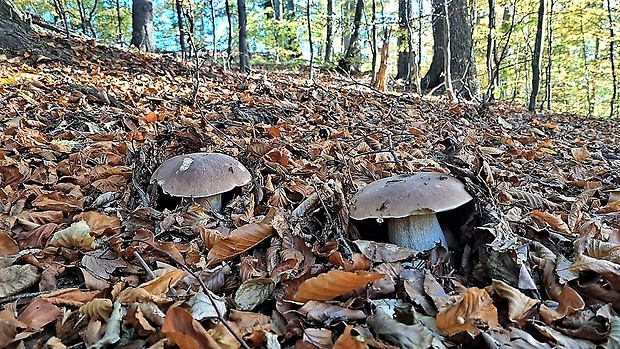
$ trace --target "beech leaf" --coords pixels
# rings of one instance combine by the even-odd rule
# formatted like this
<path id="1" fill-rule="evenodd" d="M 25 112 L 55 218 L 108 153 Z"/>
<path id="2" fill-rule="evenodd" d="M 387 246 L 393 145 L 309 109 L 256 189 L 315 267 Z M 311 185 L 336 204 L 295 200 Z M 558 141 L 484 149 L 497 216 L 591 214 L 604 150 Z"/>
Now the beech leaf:
<path id="1" fill-rule="evenodd" d="M 497 308 L 492 304 L 492 299 L 485 290 L 474 287 L 467 290 L 462 296 L 461 300 L 445 311 L 437 315 L 436 320 L 437 328 L 442 331 L 451 336 L 463 332 L 467 332 L 473 337 L 477 335 L 481 332 L 479 326 L 499 327 Z"/>
<path id="2" fill-rule="evenodd" d="M 313 300 L 320 301 L 326 301 L 347 293 L 366 285 L 385 276 L 384 274 L 365 272 L 360 271 L 354 272 L 349 272 L 338 270 L 334 270 L 309 279 L 303 282 L 299 287 L 297 292 L 294 297 L 294 301 L 305 302 Z"/>
<path id="3" fill-rule="evenodd" d="M 265 239 L 273 235 L 274 229 L 269 225 L 261 223 L 252 223 L 243 226 L 231 232 L 230 235 L 216 242 L 208 253 L 207 257 L 210 266 L 221 262 L 222 261 L 230 260 L 255 246 Z"/>

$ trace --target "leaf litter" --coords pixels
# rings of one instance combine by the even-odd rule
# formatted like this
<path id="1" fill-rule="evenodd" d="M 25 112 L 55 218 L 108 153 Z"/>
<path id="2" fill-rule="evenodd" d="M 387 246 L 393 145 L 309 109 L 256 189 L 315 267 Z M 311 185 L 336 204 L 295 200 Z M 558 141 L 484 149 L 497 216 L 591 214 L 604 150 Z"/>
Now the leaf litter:
<path id="1" fill-rule="evenodd" d="M 618 120 L 585 119 L 566 113 L 531 113 L 505 103 L 483 106 L 466 103 L 453 104 L 439 98 L 380 92 L 325 70 L 310 84 L 302 72 L 257 70 L 248 74 L 213 67 L 203 70 L 196 90 L 192 62 L 180 63 L 163 56 L 118 51 L 90 41 L 43 36 L 41 40 L 51 59 L 35 60 L 37 55 L 6 52 L 1 58 L 0 161 L 0 294 L 0 346 L 44 348 L 162 347 L 174 343 L 181 348 L 328 348 L 573 347 L 618 346 L 620 298 L 620 200 L 620 149 Z M 373 180 L 415 171 L 437 171 L 462 179 L 475 202 L 457 211 L 439 214 L 439 220 L 456 236 L 450 250 L 412 251 L 388 243 L 385 222 L 348 220 L 348 204 L 353 194 Z M 235 157 L 252 172 L 252 182 L 229 195 L 223 212 L 212 212 L 189 201 L 169 198 L 148 181 L 157 166 L 172 156 L 192 152 L 220 152 Z"/>

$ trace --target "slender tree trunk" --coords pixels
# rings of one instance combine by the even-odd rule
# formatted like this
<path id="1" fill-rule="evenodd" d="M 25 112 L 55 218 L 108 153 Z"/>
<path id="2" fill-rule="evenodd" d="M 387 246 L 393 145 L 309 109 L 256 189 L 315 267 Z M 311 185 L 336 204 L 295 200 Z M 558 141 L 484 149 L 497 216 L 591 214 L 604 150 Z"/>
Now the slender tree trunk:
<path id="1" fill-rule="evenodd" d="M 376 0 L 372 0 L 371 7 L 371 12 L 372 10 L 371 17 L 371 52 L 372 56 L 371 67 L 372 81 L 373 85 L 375 80 L 377 71 L 378 51 L 377 47 L 378 45 L 377 31 L 376 20 Z"/>
<path id="2" fill-rule="evenodd" d="M 551 109 L 552 93 L 552 65 L 553 59 L 552 55 L 553 47 L 553 12 L 554 0 L 550 0 L 548 15 L 547 28 L 547 58 L 545 86 L 545 97 L 547 109 Z"/>
<path id="3" fill-rule="evenodd" d="M 609 57 L 611 68 L 612 86 L 612 96 L 610 102 L 610 118 L 615 118 L 615 106 L 617 98 L 617 84 L 618 80 L 615 68 L 615 42 L 614 21 L 612 16 L 613 12 L 611 5 L 611 0 L 606 0 L 608 20 L 609 20 L 609 33 L 610 37 L 609 52 Z"/>
<path id="4" fill-rule="evenodd" d="M 237 0 L 238 9 L 239 29 L 239 49 L 240 69 L 244 71 L 250 71 L 250 62 L 248 49 L 247 42 L 247 17 L 245 0 Z"/>
<path id="5" fill-rule="evenodd" d="M 233 41 L 232 28 L 232 19 L 229 0 L 225 0 L 225 9 L 228 23 L 227 30 L 228 37 L 227 38 L 227 59 L 226 57 L 225 67 L 230 68 L 230 65 L 232 61 L 232 45 Z"/>
<path id="6" fill-rule="evenodd" d="M 186 42 L 183 15 L 183 5 L 181 0 L 175 0 L 176 9 L 177 17 L 177 25 L 179 33 L 179 41 L 181 52 L 181 60 L 185 60 L 187 56 Z"/>
<path id="7" fill-rule="evenodd" d="M 536 107 L 536 101 L 540 88 L 540 70 L 542 59 L 542 53 L 543 47 L 542 41 L 544 28 L 545 8 L 545 0 L 540 0 L 538 12 L 536 37 L 532 61 L 532 88 L 529 100 L 528 108 L 530 111 L 534 111 Z"/>
<path id="8" fill-rule="evenodd" d="M 211 19 L 212 35 L 212 51 L 211 64 L 214 65 L 217 60 L 217 51 L 216 32 L 215 15 L 215 11 L 214 7 L 213 0 L 209 0 L 210 12 Z"/>
<path id="9" fill-rule="evenodd" d="M 81 0 L 76 0 L 76 4 L 78 8 L 78 12 L 80 20 L 80 25 L 82 32 L 85 36 L 89 34 L 87 32 L 86 25 L 85 10 L 83 4 Z"/>
<path id="10" fill-rule="evenodd" d="M 450 44 L 451 40 L 450 35 L 450 22 L 447 14 L 444 18 L 444 72 L 446 92 L 450 100 L 456 101 L 456 96 L 455 96 L 452 82 L 451 61 L 451 51 Z M 448 0 L 443 0 L 444 13 L 448 14 Z"/>
<path id="11" fill-rule="evenodd" d="M 399 29 L 397 42 L 398 46 L 397 79 L 401 79 L 405 80 L 406 85 L 409 85 L 411 72 L 411 48 L 409 44 L 411 41 L 409 37 L 410 33 L 408 29 L 409 25 L 411 9 L 411 0 L 398 0 L 399 10 Z"/>
<path id="12" fill-rule="evenodd" d="M 390 32 L 388 27 L 385 27 L 384 30 L 382 47 L 381 52 L 381 57 L 379 70 L 373 86 L 376 89 L 380 91 L 384 90 L 385 88 L 387 76 L 386 72 L 387 72 L 388 59 L 389 55 L 389 40 Z"/>
<path id="13" fill-rule="evenodd" d="M 117 31 L 118 29 L 117 37 L 117 43 L 121 46 L 123 42 L 122 37 L 122 20 L 120 8 L 120 0 L 116 0 L 117 23 Z"/>
<path id="14" fill-rule="evenodd" d="M 326 33 L 326 40 L 325 51 L 324 62 L 331 62 L 333 57 L 333 23 L 334 19 L 333 2 L 335 0 L 327 0 L 327 10 Z"/>
<path id="15" fill-rule="evenodd" d="M 358 41 L 361 22 L 364 6 L 364 0 L 357 0 L 355 13 L 354 20 L 354 25 L 353 30 L 349 44 L 345 53 L 343 57 L 339 62 L 339 66 L 343 71 L 347 72 L 351 72 L 353 60 L 357 56 L 358 52 Z"/>
<path id="16" fill-rule="evenodd" d="M 133 0 L 132 7 L 132 37 L 131 44 L 135 46 L 142 51 L 153 52 L 156 50 L 156 46 L 154 34 L 153 19 L 153 8 L 152 1 L 148 0 Z"/>
<path id="17" fill-rule="evenodd" d="M 583 66 L 584 72 L 583 76 L 585 80 L 585 87 L 586 99 L 588 107 L 587 109 L 588 111 L 587 115 L 590 116 L 593 114 L 594 108 L 592 99 L 591 86 L 592 86 L 588 67 L 588 59 L 587 50 L 588 50 L 586 41 L 583 20 L 584 22 L 584 15 L 583 8 L 579 17 L 580 23 L 581 50 L 582 60 L 583 58 Z"/>
<path id="18" fill-rule="evenodd" d="M 309 67 L 310 72 L 309 75 L 309 81 L 313 81 L 313 70 L 314 50 L 312 36 L 312 30 L 310 13 L 311 5 L 311 0 L 306 0 L 306 16 L 308 35 L 309 48 L 310 52 Z"/>
<path id="19" fill-rule="evenodd" d="M 488 0 L 489 10 L 488 18 L 489 22 L 488 26 L 489 30 L 487 37 L 487 48 L 486 57 L 487 73 L 489 84 L 488 93 L 485 94 L 484 100 L 485 104 L 486 102 L 494 100 L 495 98 L 494 94 L 497 86 L 495 76 L 494 70 L 495 70 L 494 66 L 496 55 L 496 46 L 495 39 L 496 27 L 496 23 L 495 0 Z"/>
<path id="20" fill-rule="evenodd" d="M 65 29 L 65 37 L 68 38 L 70 37 L 70 30 L 68 21 L 65 9 L 63 3 L 59 0 L 54 0 L 54 6 L 56 11 L 60 17 L 63 22 Z"/>

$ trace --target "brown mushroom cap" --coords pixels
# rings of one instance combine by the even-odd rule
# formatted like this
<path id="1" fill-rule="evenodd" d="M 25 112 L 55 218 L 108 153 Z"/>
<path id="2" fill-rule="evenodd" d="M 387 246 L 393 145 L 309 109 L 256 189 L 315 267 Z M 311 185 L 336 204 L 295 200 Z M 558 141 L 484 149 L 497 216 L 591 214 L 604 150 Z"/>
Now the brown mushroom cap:
<path id="1" fill-rule="evenodd" d="M 213 153 L 194 153 L 175 156 L 163 162 L 152 175 L 151 180 L 161 187 L 165 194 L 177 197 L 185 197 L 198 198 L 211 196 L 226 192 L 238 186 L 242 186 L 251 180 L 251 176 L 248 170 L 237 160 L 225 154 Z"/>
<path id="2" fill-rule="evenodd" d="M 353 197 L 349 212 L 352 219 L 360 220 L 370 218 L 401 218 L 413 215 L 427 214 L 452 210 L 472 200 L 471 196 L 467 193 L 462 182 L 453 177 L 439 173 L 429 172 L 421 172 L 411 175 L 402 175 L 394 176 L 375 181 L 363 188 Z"/>

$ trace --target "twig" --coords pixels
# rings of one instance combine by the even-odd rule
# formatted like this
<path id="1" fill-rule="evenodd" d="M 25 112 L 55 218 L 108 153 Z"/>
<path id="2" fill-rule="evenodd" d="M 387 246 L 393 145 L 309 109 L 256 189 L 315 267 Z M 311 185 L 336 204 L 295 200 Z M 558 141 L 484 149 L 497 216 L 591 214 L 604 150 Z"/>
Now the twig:
<path id="1" fill-rule="evenodd" d="M 157 247 L 152 243 L 148 241 L 144 240 L 136 239 L 127 239 L 115 243 L 110 246 L 121 244 L 127 242 L 132 242 L 143 243 L 149 246 L 156 251 L 162 254 L 174 263 L 178 267 L 188 273 L 198 281 L 205 291 L 209 290 L 203 280 L 195 273 L 185 265 L 179 262 L 168 252 Z M 218 319 L 227 329 L 240 344 L 244 349 L 250 349 L 246 342 L 237 334 L 227 322 L 224 318 L 224 316 L 221 311 L 217 306 L 210 292 L 204 292 L 208 297 L 211 304 L 214 308 Z"/>
<path id="2" fill-rule="evenodd" d="M 132 183 L 137 193 L 141 203 L 144 207 L 148 207 L 149 205 L 149 200 L 145 193 L 140 186 L 135 176 L 132 176 Z"/>
<path id="3" fill-rule="evenodd" d="M 133 254 L 135 258 L 136 258 L 145 270 L 148 275 L 151 279 L 155 279 L 157 277 L 145 261 L 137 251 L 134 251 Z"/>
<path id="4" fill-rule="evenodd" d="M 10 303 L 14 301 L 20 301 L 18 300 L 33 298 L 56 291 L 57 290 L 46 290 L 48 291 L 43 291 L 28 293 L 17 294 L 12 296 L 0 298 L 0 304 Z"/>
<path id="5" fill-rule="evenodd" d="M 392 138 L 392 134 L 390 133 L 387 134 L 388 140 L 389 150 L 392 155 L 394 159 L 394 161 L 398 166 L 402 166 L 402 163 L 399 158 L 394 148 Z"/>

